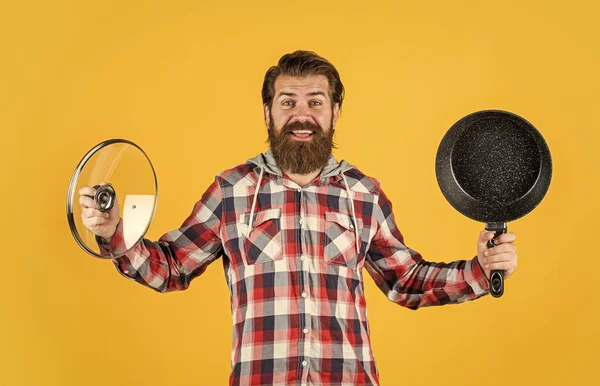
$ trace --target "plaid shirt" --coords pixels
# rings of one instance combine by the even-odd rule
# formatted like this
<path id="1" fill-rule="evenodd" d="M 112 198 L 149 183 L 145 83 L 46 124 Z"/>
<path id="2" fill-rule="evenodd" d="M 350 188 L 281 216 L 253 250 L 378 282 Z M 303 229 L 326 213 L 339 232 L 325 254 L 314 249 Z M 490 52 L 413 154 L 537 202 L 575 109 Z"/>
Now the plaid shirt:
<path id="1" fill-rule="evenodd" d="M 156 242 L 145 239 L 125 255 L 113 260 L 118 271 L 139 283 L 160 292 L 185 290 L 193 279 L 202 274 L 209 264 L 221 257 L 230 292 L 233 328 L 230 385 L 379 385 L 378 374 L 371 346 L 363 282 L 363 267 L 372 276 L 376 284 L 390 300 L 409 309 L 469 301 L 489 293 L 489 282 L 476 258 L 448 263 L 428 263 L 415 251 L 404 245 L 403 237 L 395 223 L 391 204 L 377 182 L 344 161 L 338 163 L 332 155 L 317 179 L 303 187 L 297 185 L 278 169 L 270 151 L 217 175 L 180 228 L 166 233 Z M 104 254 L 114 256 L 126 251 L 121 221 L 110 244 L 100 245 Z"/>

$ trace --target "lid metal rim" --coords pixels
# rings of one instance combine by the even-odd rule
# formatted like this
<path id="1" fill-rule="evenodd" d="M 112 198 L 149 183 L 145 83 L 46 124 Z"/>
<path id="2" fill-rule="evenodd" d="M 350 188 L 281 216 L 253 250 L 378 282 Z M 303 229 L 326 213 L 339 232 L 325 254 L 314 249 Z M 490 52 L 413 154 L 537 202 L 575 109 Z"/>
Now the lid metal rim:
<path id="1" fill-rule="evenodd" d="M 113 259 L 124 255 L 137 245 L 143 239 L 151 224 L 155 214 L 158 198 L 158 183 L 155 170 L 148 156 L 141 147 L 131 141 L 124 139 L 117 138 L 104 141 L 98 144 L 88 151 L 78 164 L 72 177 L 68 188 L 66 208 L 68 221 L 71 232 L 78 245 L 90 255 L 103 259 Z M 76 229 L 73 214 L 75 186 L 82 169 L 92 156 L 101 149 L 107 146 L 116 143 L 125 143 L 133 146 L 140 150 L 150 165 L 154 179 L 155 197 L 152 211 L 148 222 L 142 234 L 132 247 L 128 249 L 120 255 L 114 256 L 106 256 L 98 254 L 93 251 L 84 243 Z"/>

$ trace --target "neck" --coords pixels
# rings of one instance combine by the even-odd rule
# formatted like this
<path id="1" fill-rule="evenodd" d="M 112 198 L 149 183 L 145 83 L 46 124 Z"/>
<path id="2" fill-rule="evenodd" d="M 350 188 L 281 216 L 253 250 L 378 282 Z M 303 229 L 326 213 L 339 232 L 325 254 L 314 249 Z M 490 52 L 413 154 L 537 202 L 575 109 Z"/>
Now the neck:
<path id="1" fill-rule="evenodd" d="M 301 187 L 303 187 L 313 181 L 320 173 L 322 169 L 318 169 L 313 172 L 306 174 L 295 174 L 286 172 L 286 174 L 290 179 Z"/>

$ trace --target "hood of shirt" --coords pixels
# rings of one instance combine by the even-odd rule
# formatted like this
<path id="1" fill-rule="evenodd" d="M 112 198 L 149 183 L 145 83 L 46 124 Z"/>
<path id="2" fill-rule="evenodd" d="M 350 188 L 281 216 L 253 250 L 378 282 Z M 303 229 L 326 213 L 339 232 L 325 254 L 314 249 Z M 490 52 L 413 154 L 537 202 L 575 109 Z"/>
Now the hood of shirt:
<path id="1" fill-rule="evenodd" d="M 356 250 L 359 251 L 359 243 L 358 224 L 353 199 L 353 194 L 350 188 L 346 176 L 342 173 L 355 167 L 344 160 L 338 162 L 331 153 L 326 165 L 322 169 L 319 178 L 320 182 L 324 183 L 328 178 L 335 177 L 339 180 L 343 180 L 346 193 L 346 198 L 349 200 L 352 213 L 353 230 L 355 234 Z M 248 237 L 252 228 L 258 193 L 261 187 L 261 183 L 264 173 L 268 173 L 283 178 L 283 173 L 277 165 L 270 148 L 265 154 L 259 154 L 246 162 L 256 165 L 260 170 L 253 199 L 249 220 L 249 224 L 246 236 Z"/>
<path id="2" fill-rule="evenodd" d="M 265 172 L 281 177 L 283 177 L 283 173 L 277 165 L 273 155 L 272 150 L 269 149 L 266 153 L 257 155 L 246 162 L 257 166 Z M 355 167 L 344 160 L 338 162 L 332 154 L 331 154 L 326 164 L 323 168 L 318 178 L 323 182 L 328 178 L 335 176 L 339 176 L 346 171 L 354 168 Z"/>

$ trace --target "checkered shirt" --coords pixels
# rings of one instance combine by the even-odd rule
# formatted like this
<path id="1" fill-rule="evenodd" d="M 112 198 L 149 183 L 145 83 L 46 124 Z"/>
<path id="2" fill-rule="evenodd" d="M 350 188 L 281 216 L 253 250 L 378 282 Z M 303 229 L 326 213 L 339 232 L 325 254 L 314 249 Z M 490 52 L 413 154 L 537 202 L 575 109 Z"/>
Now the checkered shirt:
<path id="1" fill-rule="evenodd" d="M 320 176 L 304 187 L 298 186 L 276 167 L 269 151 L 217 175 L 180 228 L 166 233 L 156 242 L 144 239 L 124 255 L 123 220 L 111 242 L 101 244 L 101 253 L 112 257 L 118 271 L 125 276 L 159 292 L 183 290 L 213 262 L 221 257 L 231 297 L 232 341 L 230 385 L 379 385 L 379 376 L 370 341 L 370 327 L 367 319 L 363 275 L 364 267 L 388 299 L 409 309 L 470 301 L 489 293 L 489 281 L 476 257 L 449 263 L 427 262 L 415 251 L 406 246 L 395 222 L 391 204 L 377 181 L 345 162 L 338 163 L 332 155 Z"/>

